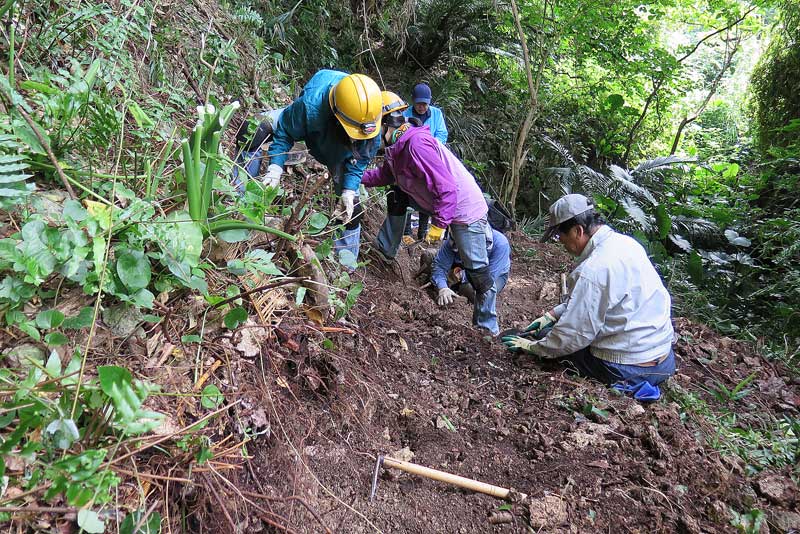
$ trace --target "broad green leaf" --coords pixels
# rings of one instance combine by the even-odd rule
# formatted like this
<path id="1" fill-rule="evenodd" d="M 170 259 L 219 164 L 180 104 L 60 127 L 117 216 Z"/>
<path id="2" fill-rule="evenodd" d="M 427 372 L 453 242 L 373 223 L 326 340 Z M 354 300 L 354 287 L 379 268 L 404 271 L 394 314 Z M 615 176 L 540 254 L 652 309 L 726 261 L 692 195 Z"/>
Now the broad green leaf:
<path id="1" fill-rule="evenodd" d="M 687 265 L 687 269 L 691 279 L 693 283 L 697 285 L 701 283 L 704 276 L 701 256 L 696 252 L 696 251 L 692 251 L 689 257 Z"/>
<path id="2" fill-rule="evenodd" d="M 185 335 L 181 337 L 181 342 L 184 343 L 199 343 L 201 342 L 201 338 L 200 336 L 195 334 L 190 334 L 192 335 Z"/>
<path id="3" fill-rule="evenodd" d="M 78 511 L 77 520 L 78 526 L 88 533 L 91 534 L 101 534 L 105 532 L 105 524 L 96 512 L 88 509 L 82 509 Z"/>
<path id="4" fill-rule="evenodd" d="M 622 95 L 618 94 L 610 94 L 606 99 L 609 105 L 611 111 L 621 108 L 624 104 L 624 99 Z"/>
<path id="5" fill-rule="evenodd" d="M 736 231 L 729 229 L 724 231 L 724 234 L 730 243 L 737 246 L 748 247 L 751 245 L 751 241 L 748 239 L 739 235 Z"/>
<path id="6" fill-rule="evenodd" d="M 216 385 L 210 384 L 205 386 L 201 395 L 201 405 L 208 409 L 213 409 L 221 405 L 224 400 L 224 397 L 219 389 Z"/>
<path id="7" fill-rule="evenodd" d="M 50 377 L 57 377 L 61 375 L 61 362 L 59 354 L 54 350 L 50 354 L 47 361 L 45 366 L 45 370 Z"/>
<path id="8" fill-rule="evenodd" d="M 127 515 L 120 525 L 119 534 L 159 534 L 161 522 L 161 515 L 157 512 L 152 513 L 146 520 L 141 521 L 146 511 L 138 510 Z M 134 528 L 137 524 L 141 526 L 134 532 Z"/>
<path id="9" fill-rule="evenodd" d="M 244 261 L 240 259 L 234 259 L 227 262 L 227 267 L 228 271 L 235 275 L 241 276 L 247 273 Z"/>
<path id="10" fill-rule="evenodd" d="M 250 231 L 246 229 L 238 229 L 234 230 L 228 230 L 220 232 L 214 235 L 220 239 L 228 243 L 232 243 L 243 242 L 248 240 L 250 236 Z"/>
<path id="11" fill-rule="evenodd" d="M 202 465 L 213 457 L 213 452 L 210 448 L 203 446 L 198 451 L 195 458 L 198 464 Z"/>
<path id="12" fill-rule="evenodd" d="M 60 332 L 52 332 L 45 335 L 44 342 L 49 346 L 59 346 L 67 344 L 69 340 L 67 336 Z"/>
<path id="13" fill-rule="evenodd" d="M 138 291 L 132 295 L 132 299 L 134 304 L 142 308 L 148 309 L 152 309 L 155 297 L 154 294 L 147 289 L 143 288 Z"/>
<path id="14" fill-rule="evenodd" d="M 302 305 L 304 299 L 307 292 L 307 288 L 302 286 L 299 286 L 296 292 L 295 300 L 295 304 L 298 306 Z"/>
<path id="15" fill-rule="evenodd" d="M 151 278 L 151 272 L 149 260 L 142 251 L 134 250 L 129 250 L 118 255 L 116 268 L 117 273 L 121 281 L 130 291 L 134 292 L 140 289 L 147 287 Z"/>
<path id="16" fill-rule="evenodd" d="M 95 219 L 103 230 L 107 230 L 111 227 L 112 219 L 112 208 L 107 204 L 86 199 L 84 203 L 90 216 Z"/>
<path id="17" fill-rule="evenodd" d="M 670 215 L 668 214 L 666 206 L 664 204 L 660 204 L 656 207 L 655 214 L 659 235 L 659 239 L 663 240 L 667 238 L 672 227 L 672 223 Z"/>
<path id="18" fill-rule="evenodd" d="M 38 313 L 35 319 L 36 326 L 41 329 L 50 329 L 59 327 L 63 323 L 65 318 L 63 313 L 58 310 L 53 309 L 47 310 Z"/>
<path id="19" fill-rule="evenodd" d="M 328 217 L 322 213 L 317 212 L 311 215 L 308 221 L 309 229 L 310 234 L 316 234 L 320 232 L 325 229 L 329 221 Z"/>
<path id="20" fill-rule="evenodd" d="M 66 329 L 78 329 L 90 327 L 92 325 L 94 317 L 94 307 L 82 307 L 77 316 L 66 318 L 63 323 L 63 327 Z"/>
<path id="21" fill-rule="evenodd" d="M 241 307 L 237 307 L 232 309 L 227 313 L 225 315 L 223 320 L 226 327 L 231 330 L 235 329 L 246 321 L 248 317 L 248 315 L 245 309 Z"/>

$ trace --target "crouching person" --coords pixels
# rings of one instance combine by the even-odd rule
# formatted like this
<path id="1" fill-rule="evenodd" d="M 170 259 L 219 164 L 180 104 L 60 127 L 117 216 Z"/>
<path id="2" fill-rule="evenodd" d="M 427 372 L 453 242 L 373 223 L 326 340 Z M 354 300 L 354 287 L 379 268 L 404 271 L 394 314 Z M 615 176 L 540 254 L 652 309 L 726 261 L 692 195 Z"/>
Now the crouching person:
<path id="1" fill-rule="evenodd" d="M 614 384 L 636 393 L 644 386 L 656 386 L 675 373 L 675 357 L 672 349 L 673 329 L 670 318 L 671 298 L 642 246 L 632 238 L 613 231 L 596 211 L 588 198 L 578 194 L 570 194 L 559 199 L 550 207 L 547 231 L 542 240 L 557 239 L 571 255 L 577 257 L 577 267 L 568 277 L 569 296 L 567 301 L 532 322 L 525 330 L 526 334 L 548 333 L 540 339 L 529 339 L 524 335 L 503 337 L 504 344 L 512 351 L 523 351 L 548 359 L 563 360 L 575 368 L 580 375 L 594 378 L 606 384 Z"/>
<path id="2" fill-rule="evenodd" d="M 433 137 L 428 126 L 413 127 L 407 122 L 395 126 L 388 119 L 382 126 L 382 137 L 386 145 L 385 160 L 379 168 L 366 171 L 361 182 L 367 187 L 385 186 L 394 184 L 424 211 L 432 215 L 432 224 L 425 237 L 427 243 L 437 243 L 442 240 L 445 230 L 449 229 L 450 235 L 457 248 L 468 279 L 476 292 L 475 306 L 482 305 L 486 299 L 495 300 L 497 291 L 490 271 L 486 237 L 492 235 L 487 219 L 488 207 L 486 201 L 474 178 L 464 166 L 446 147 Z M 402 239 L 404 224 L 398 224 L 390 230 L 388 249 L 381 252 L 393 258 Z"/>
<path id="3" fill-rule="evenodd" d="M 472 324 L 489 330 L 494 335 L 499 334 L 499 327 L 496 306 L 497 297 L 506 285 L 511 265 L 509 241 L 500 231 L 491 229 L 491 235 L 487 235 L 486 246 L 490 272 L 496 292 L 489 293 L 480 303 L 474 298 L 474 290 L 466 276 L 457 243 L 450 237 L 443 243 L 433 260 L 431 268 L 431 280 L 438 290 L 437 302 L 441 306 L 450 305 L 458 294 L 466 296 L 473 304 Z"/>

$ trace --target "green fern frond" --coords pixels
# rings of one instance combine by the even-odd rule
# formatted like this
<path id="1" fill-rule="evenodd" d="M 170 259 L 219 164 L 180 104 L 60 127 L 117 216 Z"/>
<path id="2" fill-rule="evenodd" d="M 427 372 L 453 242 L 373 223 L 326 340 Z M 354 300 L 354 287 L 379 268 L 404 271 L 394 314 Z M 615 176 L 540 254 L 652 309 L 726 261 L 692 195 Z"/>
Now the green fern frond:
<path id="1" fill-rule="evenodd" d="M 684 159 L 674 155 L 663 156 L 644 161 L 635 167 L 631 172 L 633 176 L 638 177 L 645 174 L 663 170 L 667 167 L 671 167 L 678 164 L 688 163 L 692 163 L 696 160 Z"/>
<path id="2" fill-rule="evenodd" d="M 616 181 L 618 186 L 624 191 L 635 196 L 637 199 L 645 199 L 655 206 L 657 201 L 650 191 L 634 182 L 634 178 L 627 170 L 615 165 L 611 165 L 609 168 L 611 175 Z"/>
<path id="3" fill-rule="evenodd" d="M 20 153 L 24 146 L 17 137 L 9 133 L 10 127 L 6 124 L 1 124 L 0 129 L 0 164 L 0 208 L 6 209 L 22 202 L 34 188 L 33 184 L 26 181 L 33 175 L 25 173 L 29 166 L 24 155 Z"/>

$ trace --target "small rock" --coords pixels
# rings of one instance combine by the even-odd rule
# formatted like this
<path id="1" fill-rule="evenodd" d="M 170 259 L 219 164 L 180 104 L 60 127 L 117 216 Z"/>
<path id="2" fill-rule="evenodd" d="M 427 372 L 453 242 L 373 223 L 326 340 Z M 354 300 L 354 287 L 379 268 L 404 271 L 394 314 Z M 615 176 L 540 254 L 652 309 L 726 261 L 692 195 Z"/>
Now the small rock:
<path id="1" fill-rule="evenodd" d="M 769 476 L 760 480 L 756 484 L 756 491 L 774 504 L 779 505 L 785 505 L 787 498 L 787 483 L 781 476 Z"/>
<path id="2" fill-rule="evenodd" d="M 645 414 L 646 410 L 637 402 L 632 403 L 626 408 L 624 413 L 626 418 L 633 419 Z"/>
<path id="3" fill-rule="evenodd" d="M 553 495 L 546 495 L 542 498 L 538 499 L 532 501 L 529 506 L 530 520 L 530 524 L 533 529 L 550 529 L 559 526 L 567 521 L 567 508 L 566 504 L 560 497 Z"/>
<path id="4" fill-rule="evenodd" d="M 392 453 L 391 457 L 398 460 L 409 462 L 413 459 L 415 455 L 413 451 L 412 452 L 408 446 L 403 448 Z"/>
<path id="5" fill-rule="evenodd" d="M 800 531 L 800 513 L 791 511 L 775 510 L 770 513 L 770 522 L 779 532 L 784 533 L 795 532 Z"/>
<path id="6" fill-rule="evenodd" d="M 682 516 L 679 520 L 679 525 L 683 527 L 683 531 L 689 534 L 701 534 L 702 532 L 696 520 L 690 516 Z"/>
<path id="7" fill-rule="evenodd" d="M 32 361 L 37 363 L 43 367 L 46 357 L 45 351 L 36 345 L 28 343 L 24 343 L 11 349 L 4 355 L 10 367 L 19 368 L 29 368 L 33 366 Z"/>
<path id="8" fill-rule="evenodd" d="M 103 320 L 110 329 L 114 336 L 122 338 L 126 338 L 136 333 L 144 338 L 144 331 L 139 325 L 143 320 L 143 314 L 137 307 L 124 304 L 120 304 L 103 310 L 102 315 Z"/>

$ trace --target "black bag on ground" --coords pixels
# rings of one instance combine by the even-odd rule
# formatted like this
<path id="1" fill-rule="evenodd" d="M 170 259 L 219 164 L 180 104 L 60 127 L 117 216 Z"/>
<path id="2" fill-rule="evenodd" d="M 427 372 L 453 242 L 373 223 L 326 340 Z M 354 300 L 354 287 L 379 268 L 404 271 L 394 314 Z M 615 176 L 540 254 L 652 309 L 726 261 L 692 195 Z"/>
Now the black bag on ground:
<path id="1" fill-rule="evenodd" d="M 491 227 L 499 232 L 504 233 L 514 228 L 515 227 L 515 223 L 509 211 L 496 199 L 487 199 L 488 211 L 488 221 Z"/>

